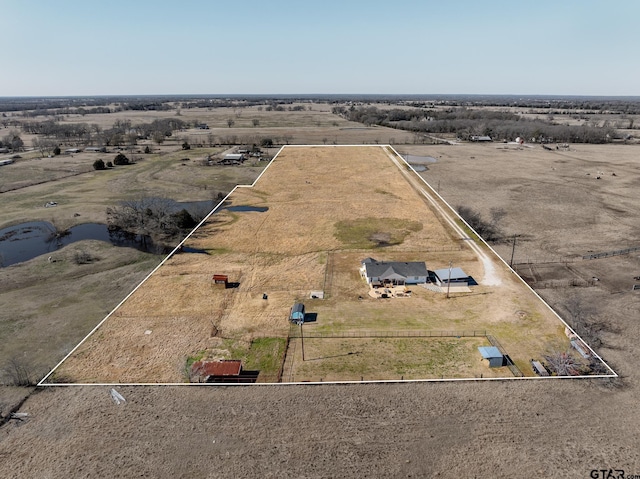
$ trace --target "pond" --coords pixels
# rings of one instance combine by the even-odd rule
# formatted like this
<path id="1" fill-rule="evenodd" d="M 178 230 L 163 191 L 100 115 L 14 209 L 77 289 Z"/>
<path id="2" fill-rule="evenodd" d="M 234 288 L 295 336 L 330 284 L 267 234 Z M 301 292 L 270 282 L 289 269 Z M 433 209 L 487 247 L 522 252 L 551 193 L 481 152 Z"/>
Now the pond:
<path id="1" fill-rule="evenodd" d="M 109 229 L 107 225 L 96 223 L 88 223 L 74 226 L 60 235 L 52 224 L 44 221 L 32 221 L 5 228 L 0 230 L 0 268 L 29 260 L 38 256 L 54 252 L 67 245 L 84 240 L 97 240 L 107 242 L 115 246 L 136 248 L 142 251 L 158 254 L 165 254 L 170 252 L 172 248 L 154 243 L 149 236 L 137 235 L 120 230 Z M 203 217 L 214 208 L 216 204 L 213 200 L 186 202 L 179 202 L 168 199 L 162 199 L 170 204 L 171 209 L 177 212 L 184 208 L 192 215 Z M 269 208 L 249 205 L 225 206 L 227 210 L 237 212 L 265 212 Z M 185 246 L 182 252 L 199 253 L 205 253 Z"/>
<path id="2" fill-rule="evenodd" d="M 0 230 L 0 268 L 32 259 L 37 256 L 53 252 L 65 246 L 81 240 L 98 240 L 108 242 L 116 246 L 133 247 L 143 251 L 158 253 L 166 252 L 165 248 L 154 244 L 150 238 L 118 231 L 109 230 L 107 225 L 96 223 L 88 223 L 75 226 L 61 234 L 57 234 L 55 227 L 50 223 L 42 221 L 33 221 L 5 228 Z"/>
<path id="3" fill-rule="evenodd" d="M 237 206 L 230 206 L 223 208 L 229 210 L 227 211 L 238 212 L 264 212 L 268 211 L 269 207 L 263 207 L 247 205 L 239 205 Z"/>

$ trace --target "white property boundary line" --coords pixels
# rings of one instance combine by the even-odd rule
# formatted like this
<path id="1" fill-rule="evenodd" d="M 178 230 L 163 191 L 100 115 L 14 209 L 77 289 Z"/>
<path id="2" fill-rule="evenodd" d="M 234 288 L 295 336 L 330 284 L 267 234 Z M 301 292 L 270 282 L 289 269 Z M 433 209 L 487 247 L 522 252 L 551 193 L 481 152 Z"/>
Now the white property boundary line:
<path id="1" fill-rule="evenodd" d="M 236 185 L 194 228 L 128 295 L 119 303 L 60 361 L 38 382 L 37 387 L 94 386 L 174 386 L 208 387 L 231 386 L 278 386 L 301 385 L 354 384 L 385 383 L 455 382 L 466 381 L 538 380 L 559 379 L 575 379 L 614 378 L 618 375 L 553 309 L 516 273 L 455 211 L 413 168 L 391 145 L 283 145 L 280 149 L 251 185 Z M 91 336 L 169 259 L 178 251 L 185 241 L 189 239 L 198 228 L 203 225 L 238 188 L 253 188 L 285 148 L 344 148 L 342 147 L 375 148 L 389 148 L 450 210 L 458 218 L 464 222 L 493 254 L 563 323 L 569 330 L 573 332 L 606 367 L 611 371 L 611 375 L 556 376 L 540 377 L 536 376 L 530 377 L 476 378 L 440 378 L 405 380 L 374 380 L 352 381 L 300 382 L 278 383 L 46 383 L 44 382 Z"/>

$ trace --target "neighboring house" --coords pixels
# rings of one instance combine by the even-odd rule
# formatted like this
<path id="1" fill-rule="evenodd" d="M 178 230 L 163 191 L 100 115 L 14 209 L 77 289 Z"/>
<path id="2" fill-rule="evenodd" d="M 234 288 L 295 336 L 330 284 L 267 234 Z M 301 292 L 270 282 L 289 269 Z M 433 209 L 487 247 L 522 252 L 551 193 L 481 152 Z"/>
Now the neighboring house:
<path id="1" fill-rule="evenodd" d="M 83 150 L 76 148 L 65 149 L 65 154 L 75 154 L 80 152 Z"/>
<path id="2" fill-rule="evenodd" d="M 387 284 L 397 285 L 426 283 L 428 279 L 428 272 L 424 262 L 379 262 L 372 258 L 366 258 L 361 263 L 361 275 L 366 279 L 367 283 L 375 287 Z"/>
<path id="3" fill-rule="evenodd" d="M 433 271 L 434 276 L 432 278 L 435 283 L 439 286 L 447 285 L 450 279 L 451 285 L 462 286 L 468 286 L 472 280 L 462 269 L 458 267 L 453 267 L 450 272 L 449 268 L 440 269 Z"/>
<path id="4" fill-rule="evenodd" d="M 222 164 L 240 164 L 244 162 L 245 158 L 243 154 L 226 154 L 221 161 Z"/>
<path id="5" fill-rule="evenodd" d="M 99 147 L 90 146 L 85 148 L 85 151 L 90 152 L 95 152 L 106 153 L 107 151 L 106 147 L 105 146 Z"/>
<path id="6" fill-rule="evenodd" d="M 473 135 L 475 136 L 471 136 L 471 141 L 478 142 L 491 142 L 492 140 L 493 139 L 489 136 L 481 136 Z"/>

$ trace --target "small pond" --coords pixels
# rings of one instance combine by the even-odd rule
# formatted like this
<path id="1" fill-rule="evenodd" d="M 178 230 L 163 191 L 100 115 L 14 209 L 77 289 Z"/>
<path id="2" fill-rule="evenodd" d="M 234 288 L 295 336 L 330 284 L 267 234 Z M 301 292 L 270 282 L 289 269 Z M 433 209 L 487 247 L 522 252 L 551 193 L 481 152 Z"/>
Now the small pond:
<path id="1" fill-rule="evenodd" d="M 134 247 L 143 251 L 158 253 L 165 253 L 165 248 L 154 245 L 150 238 L 118 231 L 109 230 L 106 224 L 90 223 L 78 225 L 71 228 L 63 234 L 57 235 L 53 225 L 43 221 L 33 221 L 5 228 L 0 230 L 0 268 L 29 260 L 37 256 L 53 252 L 65 246 L 81 240 L 98 240 L 108 242 L 115 246 Z"/>
<path id="2" fill-rule="evenodd" d="M 239 205 L 237 206 L 230 206 L 223 208 L 229 210 L 227 211 L 238 212 L 264 212 L 268 211 L 269 207 L 263 207 L 247 205 Z"/>
<path id="3" fill-rule="evenodd" d="M 436 163 L 438 161 L 436 158 L 428 156 L 406 155 L 402 155 L 406 162 L 412 165 L 427 165 L 432 163 Z"/>
<path id="4" fill-rule="evenodd" d="M 32 221 L 5 228 L 0 230 L 0 268 L 29 260 L 35 257 L 53 252 L 67 245 L 84 240 L 95 240 L 104 241 L 116 246 L 129 247 L 156 254 L 165 254 L 170 252 L 172 248 L 161 245 L 154 244 L 150 237 L 128 233 L 124 231 L 109 229 L 106 224 L 92 223 L 81 224 L 71 228 L 62 234 L 58 234 L 52 224 L 44 221 Z M 171 209 L 178 211 L 185 208 L 191 215 L 205 217 L 217 204 L 212 200 L 188 202 L 179 202 L 168 199 L 162 199 L 170 204 Z M 269 208 L 249 205 L 239 205 L 237 206 L 224 206 L 223 209 L 236 212 L 265 212 Z M 182 252 L 206 253 L 202 250 L 198 250 L 184 246 Z"/>

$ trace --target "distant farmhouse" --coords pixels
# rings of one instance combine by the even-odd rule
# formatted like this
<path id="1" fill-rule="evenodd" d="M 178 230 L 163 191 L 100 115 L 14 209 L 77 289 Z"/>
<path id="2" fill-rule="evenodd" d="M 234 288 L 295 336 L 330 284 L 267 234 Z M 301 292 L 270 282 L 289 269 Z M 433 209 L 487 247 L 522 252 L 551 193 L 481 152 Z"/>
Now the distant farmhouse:
<path id="1" fill-rule="evenodd" d="M 85 147 L 84 151 L 89 152 L 95 152 L 106 153 L 107 151 L 106 147 L 104 146 L 87 146 L 89 147 Z"/>

